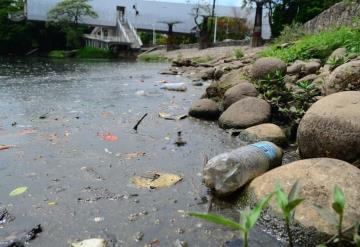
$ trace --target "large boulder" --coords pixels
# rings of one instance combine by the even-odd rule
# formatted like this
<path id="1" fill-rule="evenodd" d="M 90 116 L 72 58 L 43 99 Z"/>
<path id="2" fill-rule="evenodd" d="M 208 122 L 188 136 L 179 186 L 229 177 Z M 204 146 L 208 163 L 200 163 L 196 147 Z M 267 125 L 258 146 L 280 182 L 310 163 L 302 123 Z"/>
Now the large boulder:
<path id="1" fill-rule="evenodd" d="M 287 70 L 287 66 L 286 65 L 282 60 L 276 58 L 268 57 L 264 57 L 266 58 L 261 58 L 256 61 L 252 66 L 251 73 L 251 78 L 256 80 L 257 79 L 262 79 L 266 77 L 267 75 L 275 73 L 277 71 L 283 75 L 285 75 Z"/>
<path id="2" fill-rule="evenodd" d="M 316 61 L 312 61 L 305 63 L 301 71 L 301 75 L 304 76 L 311 74 L 316 74 L 319 70 L 321 67 L 321 66 L 320 62 Z"/>
<path id="3" fill-rule="evenodd" d="M 344 229 L 360 221 L 360 169 L 346 162 L 334 159 L 326 158 L 317 158 L 297 161 L 290 164 L 281 166 L 270 171 L 254 179 L 249 186 L 249 190 L 256 201 L 264 197 L 274 191 L 277 183 L 279 183 L 287 194 L 295 182 L 299 180 L 300 186 L 299 197 L 306 199 L 296 208 L 295 217 L 295 221 L 299 223 L 303 228 L 308 229 L 315 228 L 318 233 L 324 233 L 328 235 L 333 235 L 337 233 L 336 225 L 323 218 L 313 206 L 318 205 L 331 211 L 332 195 L 335 185 L 337 185 L 343 189 L 346 199 L 344 223 Z M 277 217 L 282 218 L 281 211 L 273 198 L 270 203 L 270 207 Z M 300 237 L 303 234 L 297 233 Z"/>
<path id="4" fill-rule="evenodd" d="M 219 120 L 219 124 L 222 128 L 227 129 L 233 128 L 238 129 L 246 128 L 263 123 L 267 122 L 271 115 L 271 108 L 269 104 L 265 101 L 261 99 L 253 97 L 247 97 L 238 101 L 230 106 L 221 116 Z"/>
<path id="5" fill-rule="evenodd" d="M 345 57 L 347 53 L 347 49 L 345 48 L 337 48 L 337 49 L 333 51 L 331 55 L 329 56 L 328 61 L 330 61 L 334 59 L 342 58 L 346 58 Z"/>
<path id="6" fill-rule="evenodd" d="M 192 104 L 192 105 L 189 111 L 189 115 L 195 117 L 195 118 L 208 119 L 210 120 L 218 118 L 220 113 L 217 103 L 210 99 L 201 99 L 196 101 Z"/>
<path id="7" fill-rule="evenodd" d="M 280 146 L 284 146 L 285 145 L 287 141 L 286 136 L 282 129 L 278 126 L 274 124 L 268 123 L 264 124 L 262 124 L 248 128 L 241 132 L 240 136 L 243 140 L 252 142 L 259 141 L 267 141 L 272 142 Z"/>
<path id="8" fill-rule="evenodd" d="M 342 65 L 338 67 L 333 71 L 325 82 L 324 85 L 324 93 L 327 95 L 338 92 L 348 90 L 360 90 L 360 60 L 356 60 L 358 61 L 353 61 Z"/>
<path id="9" fill-rule="evenodd" d="M 246 97 L 251 96 L 249 97 L 254 97 L 258 96 L 258 92 L 253 84 L 252 84 L 248 82 L 244 82 L 246 83 L 241 83 L 233 87 L 232 87 L 225 92 L 224 99 L 224 109 L 226 109 L 231 105 L 236 102 Z"/>
<path id="10" fill-rule="evenodd" d="M 349 161 L 357 160 L 360 156 L 360 91 L 348 91 L 334 94 L 325 97 L 315 103 L 306 113 L 300 123 L 297 134 L 300 154 L 303 158 L 328 157 Z"/>

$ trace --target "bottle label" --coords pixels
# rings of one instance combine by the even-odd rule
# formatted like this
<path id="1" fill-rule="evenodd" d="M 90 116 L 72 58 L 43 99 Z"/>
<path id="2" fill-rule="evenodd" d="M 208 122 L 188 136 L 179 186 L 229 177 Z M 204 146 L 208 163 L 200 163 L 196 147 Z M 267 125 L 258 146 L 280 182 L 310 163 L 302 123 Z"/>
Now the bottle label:
<path id="1" fill-rule="evenodd" d="M 253 146 L 257 148 L 262 150 L 269 159 L 273 159 L 276 158 L 276 151 L 273 146 L 268 143 L 264 142 L 259 142 L 257 143 L 252 144 L 249 146 Z"/>

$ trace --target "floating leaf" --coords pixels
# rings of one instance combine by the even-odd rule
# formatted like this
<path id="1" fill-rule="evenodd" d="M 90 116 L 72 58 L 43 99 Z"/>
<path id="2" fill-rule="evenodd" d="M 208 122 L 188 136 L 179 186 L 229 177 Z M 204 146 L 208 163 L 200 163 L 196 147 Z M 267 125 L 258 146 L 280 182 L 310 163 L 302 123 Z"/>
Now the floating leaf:
<path id="1" fill-rule="evenodd" d="M 57 202 L 55 201 L 49 201 L 47 202 L 49 206 L 53 206 L 57 205 Z"/>
<path id="2" fill-rule="evenodd" d="M 134 152 L 132 153 L 127 153 L 126 156 L 125 160 L 126 159 L 128 160 L 140 157 L 145 155 L 147 153 L 143 152 Z"/>
<path id="3" fill-rule="evenodd" d="M 174 174 L 166 173 L 150 172 L 142 176 L 134 176 L 131 180 L 132 183 L 136 186 L 140 188 L 149 188 L 153 189 L 169 187 L 174 185 L 183 179 L 182 178 L 182 177 L 178 175 Z"/>
<path id="4" fill-rule="evenodd" d="M 87 239 L 77 243 L 71 243 L 71 247 L 106 247 L 107 245 L 107 241 L 103 239 L 95 238 L 93 239 Z"/>
<path id="5" fill-rule="evenodd" d="M 12 197 L 20 195 L 27 191 L 28 188 L 26 187 L 19 187 L 15 189 L 9 193 L 9 196 L 13 196 Z"/>

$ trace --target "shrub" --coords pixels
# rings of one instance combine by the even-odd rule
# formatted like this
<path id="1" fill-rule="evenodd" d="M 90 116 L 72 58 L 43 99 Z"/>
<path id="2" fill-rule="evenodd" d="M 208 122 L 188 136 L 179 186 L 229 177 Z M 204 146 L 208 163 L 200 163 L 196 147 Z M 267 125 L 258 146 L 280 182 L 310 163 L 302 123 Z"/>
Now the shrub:
<path id="1" fill-rule="evenodd" d="M 287 48 L 279 48 L 278 44 L 275 44 L 270 47 L 262 52 L 261 55 L 267 57 L 276 57 L 281 59 L 287 62 L 292 62 L 298 59 L 307 60 L 307 59 L 316 58 L 324 60 L 336 49 L 340 47 L 345 47 L 349 52 L 356 53 L 360 53 L 360 46 L 359 42 L 360 38 L 360 30 L 354 29 L 347 27 L 342 27 L 340 28 L 334 29 L 327 31 L 322 32 L 318 34 L 308 35 L 295 42 L 293 45 Z"/>
<path id="2" fill-rule="evenodd" d="M 240 58 L 244 57 L 244 53 L 241 48 L 236 48 L 234 51 L 234 55 L 236 59 L 240 59 Z"/>
<path id="3" fill-rule="evenodd" d="M 82 48 L 77 51 L 76 56 L 78 58 L 113 58 L 117 56 L 111 52 L 111 51 L 107 49 L 94 48 L 88 47 L 84 47 L 86 48 Z"/>
<path id="4" fill-rule="evenodd" d="M 65 52 L 61 50 L 52 50 L 54 51 L 50 51 L 48 55 L 50 58 L 65 58 Z"/>
<path id="5" fill-rule="evenodd" d="M 143 54 L 139 55 L 137 59 L 139 60 L 137 61 L 146 62 L 163 62 L 169 60 L 166 57 L 160 54 L 146 53 L 148 54 Z"/>

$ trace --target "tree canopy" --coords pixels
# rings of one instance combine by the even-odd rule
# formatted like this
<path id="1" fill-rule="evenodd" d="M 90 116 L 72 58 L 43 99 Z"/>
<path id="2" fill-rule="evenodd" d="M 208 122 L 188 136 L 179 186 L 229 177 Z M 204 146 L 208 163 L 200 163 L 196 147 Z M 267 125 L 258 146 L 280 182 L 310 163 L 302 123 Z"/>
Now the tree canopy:
<path id="1" fill-rule="evenodd" d="M 63 0 L 63 1 L 57 4 L 54 8 L 49 11 L 48 16 L 48 20 L 54 22 L 63 22 L 71 24 L 78 25 L 80 21 L 81 21 L 83 17 L 88 17 L 95 18 L 98 16 L 97 14 L 89 3 L 88 4 L 89 0 Z"/>

